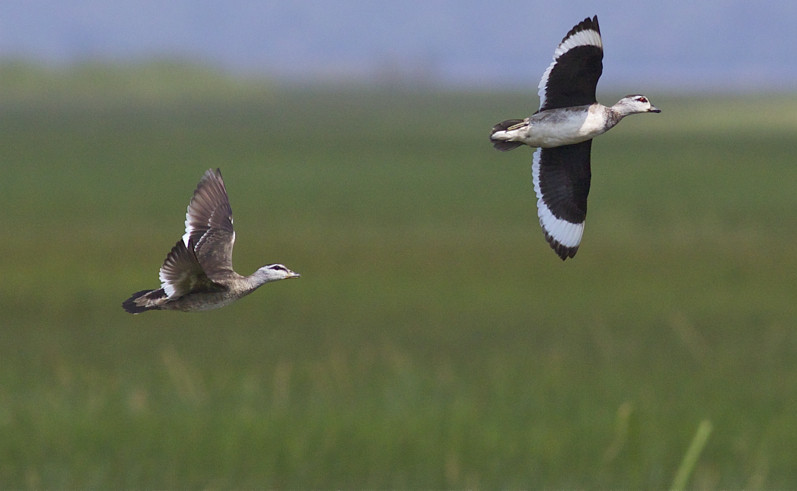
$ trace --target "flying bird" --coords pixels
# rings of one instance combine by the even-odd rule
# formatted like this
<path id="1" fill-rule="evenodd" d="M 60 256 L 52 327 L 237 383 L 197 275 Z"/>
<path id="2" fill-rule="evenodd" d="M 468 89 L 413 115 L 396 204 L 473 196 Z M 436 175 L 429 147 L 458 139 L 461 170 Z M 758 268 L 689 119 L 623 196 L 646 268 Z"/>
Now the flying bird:
<path id="1" fill-rule="evenodd" d="M 603 46 L 597 16 L 583 20 L 572 28 L 554 51 L 553 61 L 545 71 L 538 86 L 540 109 L 526 119 L 509 119 L 492 127 L 491 141 L 496 149 L 506 151 L 525 145 L 538 148 L 533 155 L 532 168 L 533 185 L 537 198 L 538 215 L 546 240 L 562 260 L 575 256 L 582 239 L 591 177 L 590 154 L 592 139 L 610 129 L 626 116 L 639 113 L 660 112 L 645 95 L 628 95 L 609 108 L 596 101 L 596 86 L 602 71 Z"/>
<path id="2" fill-rule="evenodd" d="M 185 224 L 185 233 L 168 254 L 159 271 L 160 289 L 139 291 L 123 302 L 122 307 L 129 313 L 136 314 L 150 310 L 204 311 L 223 307 L 252 292 L 267 282 L 301 277 L 280 263 L 261 267 L 249 276 L 242 276 L 234 271 L 232 265 L 232 254 L 235 237 L 231 207 L 220 170 L 208 169 L 200 181 L 187 208 Z"/>

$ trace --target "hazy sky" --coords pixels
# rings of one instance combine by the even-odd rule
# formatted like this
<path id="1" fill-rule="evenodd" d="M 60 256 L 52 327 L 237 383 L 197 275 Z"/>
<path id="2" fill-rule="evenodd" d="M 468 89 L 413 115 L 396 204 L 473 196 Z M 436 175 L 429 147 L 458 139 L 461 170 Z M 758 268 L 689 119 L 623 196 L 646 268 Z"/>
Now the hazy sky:
<path id="1" fill-rule="evenodd" d="M 751 90 L 768 89 L 789 90 L 797 87 L 797 1 L 693 1 L 689 2 L 639 1 L 577 1 L 323 0 L 256 1 L 252 0 L 3 0 L 0 4 L 0 57 L 23 57 L 50 63 L 67 63 L 97 58 L 115 61 L 139 60 L 154 56 L 179 57 L 209 63 L 234 72 L 263 74 L 293 81 L 377 81 L 392 78 L 468 87 L 513 86 L 534 88 L 559 41 L 572 26 L 585 17 L 598 13 L 605 46 L 604 73 L 601 84 L 605 88 L 644 92 L 654 87 L 676 90 L 740 89 Z"/>

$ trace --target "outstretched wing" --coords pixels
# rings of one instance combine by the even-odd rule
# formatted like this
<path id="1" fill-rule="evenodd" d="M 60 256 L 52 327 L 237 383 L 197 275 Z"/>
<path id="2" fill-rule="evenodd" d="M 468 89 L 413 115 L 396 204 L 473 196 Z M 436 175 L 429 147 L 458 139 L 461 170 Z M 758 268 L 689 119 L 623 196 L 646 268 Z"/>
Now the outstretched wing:
<path id="1" fill-rule="evenodd" d="M 161 287 L 169 298 L 178 298 L 196 290 L 211 291 L 221 288 L 209 279 L 193 252 L 193 244 L 190 240 L 188 246 L 181 240 L 176 243 L 167 256 L 159 272 Z"/>
<path id="2" fill-rule="evenodd" d="M 550 109 L 593 104 L 596 100 L 596 87 L 602 71 L 603 48 L 597 16 L 587 18 L 572 28 L 554 51 L 553 61 L 544 73 L 538 87 L 538 92 L 540 99 L 540 111 Z"/>
<path id="3" fill-rule="evenodd" d="M 581 241 L 587 209 L 587 201 L 591 178 L 590 161 L 591 139 L 580 143 L 550 148 L 540 148 L 534 153 L 532 171 L 534 188 L 537 198 L 538 216 L 547 241 L 554 250 L 563 260 L 576 254 Z"/>
<path id="4" fill-rule="evenodd" d="M 186 245 L 193 244 L 194 253 L 198 262 L 208 277 L 213 280 L 232 272 L 232 253 L 235 237 L 231 207 L 220 170 L 208 169 L 200 181 L 188 206 L 185 223 L 186 229 L 182 240 Z"/>

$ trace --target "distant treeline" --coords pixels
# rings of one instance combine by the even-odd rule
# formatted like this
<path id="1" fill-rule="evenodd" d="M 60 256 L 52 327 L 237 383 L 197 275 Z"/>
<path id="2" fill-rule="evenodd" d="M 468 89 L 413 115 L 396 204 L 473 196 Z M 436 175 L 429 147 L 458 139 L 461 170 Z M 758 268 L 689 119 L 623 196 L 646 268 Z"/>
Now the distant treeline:
<path id="1" fill-rule="evenodd" d="M 0 100 L 6 100 L 68 96 L 145 98 L 143 99 L 181 96 L 190 97 L 242 93 L 249 94 L 271 90 L 274 84 L 265 76 L 243 76 L 230 74 L 218 68 L 195 62 L 177 59 L 150 59 L 132 63 L 118 63 L 111 61 L 86 61 L 63 65 L 44 64 L 18 59 L 0 59 Z"/>

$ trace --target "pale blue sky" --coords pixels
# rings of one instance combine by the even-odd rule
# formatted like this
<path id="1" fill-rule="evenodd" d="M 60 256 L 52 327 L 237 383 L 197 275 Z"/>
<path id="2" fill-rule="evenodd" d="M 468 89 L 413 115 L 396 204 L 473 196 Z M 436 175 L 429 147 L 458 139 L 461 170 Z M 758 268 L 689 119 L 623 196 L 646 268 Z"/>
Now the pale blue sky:
<path id="1" fill-rule="evenodd" d="M 577 21 L 597 13 L 599 17 L 605 46 L 603 88 L 620 91 L 740 89 L 745 90 L 790 90 L 797 87 L 797 2 L 720 0 L 684 2 L 640 1 L 507 1 L 397 0 L 387 2 L 364 0 L 297 0 L 283 1 L 225 0 L 5 0 L 0 3 L 0 57 L 21 57 L 56 64 L 93 59 L 125 62 L 156 56 L 180 57 L 212 64 L 236 73 L 257 73 L 294 82 L 348 81 L 378 81 L 394 77 L 448 86 L 471 87 L 535 87 L 559 40 Z"/>

